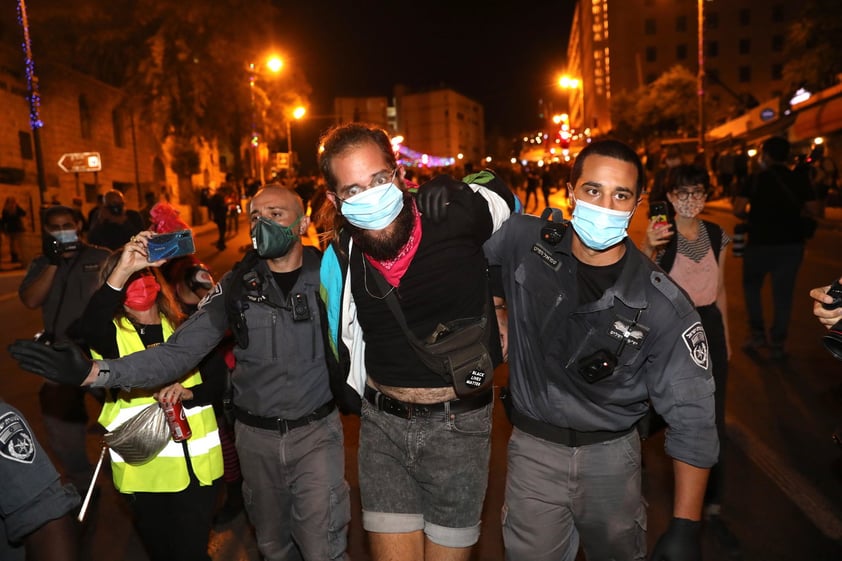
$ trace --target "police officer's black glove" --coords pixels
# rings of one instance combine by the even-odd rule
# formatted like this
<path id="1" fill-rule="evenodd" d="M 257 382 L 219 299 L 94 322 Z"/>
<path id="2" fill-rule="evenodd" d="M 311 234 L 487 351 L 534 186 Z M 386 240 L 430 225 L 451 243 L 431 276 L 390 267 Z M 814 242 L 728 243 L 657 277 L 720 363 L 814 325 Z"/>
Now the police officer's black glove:
<path id="1" fill-rule="evenodd" d="M 61 261 L 64 250 L 59 240 L 49 234 L 44 234 L 42 237 L 42 251 L 44 256 L 46 257 L 50 264 L 59 265 Z"/>
<path id="2" fill-rule="evenodd" d="M 701 522 L 678 518 L 673 518 L 667 530 L 658 540 L 649 561 L 702 561 L 700 537 Z"/>
<path id="3" fill-rule="evenodd" d="M 445 219 L 447 212 L 447 207 L 451 200 L 453 193 L 461 190 L 467 188 L 467 184 L 452 177 L 445 175 L 439 175 L 427 183 L 419 187 L 416 197 L 416 203 L 421 213 L 428 216 L 434 222 L 440 222 Z"/>
<path id="4" fill-rule="evenodd" d="M 84 353 L 80 347 L 72 343 L 61 342 L 50 345 L 31 340 L 17 340 L 8 347 L 9 352 L 19 363 L 20 367 L 57 383 L 75 386 L 80 386 L 92 369 L 92 362 Z"/>

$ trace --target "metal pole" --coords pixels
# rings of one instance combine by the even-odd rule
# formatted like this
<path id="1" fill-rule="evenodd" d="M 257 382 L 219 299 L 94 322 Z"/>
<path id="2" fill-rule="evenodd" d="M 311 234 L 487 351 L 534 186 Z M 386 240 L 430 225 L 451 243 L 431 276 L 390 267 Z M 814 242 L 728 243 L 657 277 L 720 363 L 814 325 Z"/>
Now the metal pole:
<path id="1" fill-rule="evenodd" d="M 704 81 L 705 77 L 704 58 L 704 0 L 697 0 L 698 16 L 698 82 L 697 86 L 698 104 L 699 136 L 699 149 L 703 155 L 705 151 L 705 123 L 704 100 Z"/>
<path id="2" fill-rule="evenodd" d="M 18 15 L 24 38 L 23 46 L 25 57 L 25 66 L 28 89 L 28 99 L 30 107 L 30 123 L 32 131 L 35 162 L 40 202 L 41 207 L 45 204 L 46 185 L 45 174 L 40 135 L 40 129 L 43 125 L 40 116 L 40 102 L 39 83 L 35 71 L 32 55 L 27 12 L 24 0 L 18 0 Z"/>
<path id="3" fill-rule="evenodd" d="M 134 121 L 133 110 L 130 114 L 130 123 L 132 142 L 132 146 L 134 165 L 135 184 L 137 192 L 139 208 L 143 208 L 145 204 L 144 196 L 142 196 L 139 178 L 139 173 L 138 154 L 136 142 L 136 134 Z"/>
<path id="4" fill-rule="evenodd" d="M 250 73 L 249 78 L 250 100 L 251 116 L 251 136 L 249 142 L 251 156 L 251 172 L 252 178 L 257 178 L 258 174 L 258 151 L 259 139 L 257 134 L 256 115 L 255 96 L 254 91 L 256 76 L 255 63 L 250 63 L 249 66 Z"/>
<path id="5" fill-rule="evenodd" d="M 291 136 L 291 120 L 287 118 L 286 124 L 288 156 L 288 171 L 287 175 L 290 179 L 292 177 L 293 167 L 292 143 Z"/>

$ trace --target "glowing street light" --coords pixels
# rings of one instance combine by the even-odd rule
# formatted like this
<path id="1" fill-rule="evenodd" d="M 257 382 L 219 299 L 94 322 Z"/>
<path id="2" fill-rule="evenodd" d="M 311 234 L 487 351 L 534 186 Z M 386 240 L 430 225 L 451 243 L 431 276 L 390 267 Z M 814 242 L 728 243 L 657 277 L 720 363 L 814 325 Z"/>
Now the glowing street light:
<path id="1" fill-rule="evenodd" d="M 279 57 L 274 55 L 269 57 L 266 63 L 267 68 L 273 73 L 277 73 L 283 68 L 284 64 L 283 60 Z"/>
<path id="2" fill-rule="evenodd" d="M 579 88 L 580 84 L 580 80 L 576 78 L 571 77 L 565 74 L 559 77 L 558 82 L 559 87 L 563 89 L 575 89 Z"/>

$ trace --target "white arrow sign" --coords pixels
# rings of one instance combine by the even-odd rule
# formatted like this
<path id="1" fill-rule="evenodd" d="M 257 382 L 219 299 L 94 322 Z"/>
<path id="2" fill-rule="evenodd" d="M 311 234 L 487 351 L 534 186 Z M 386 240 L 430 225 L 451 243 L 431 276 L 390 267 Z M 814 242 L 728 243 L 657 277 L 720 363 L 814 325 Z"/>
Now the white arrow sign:
<path id="1" fill-rule="evenodd" d="M 64 171 L 69 173 L 92 172 L 96 172 L 102 169 L 100 154 L 97 152 L 84 152 L 80 153 L 67 153 L 61 156 L 58 162 L 58 166 Z"/>

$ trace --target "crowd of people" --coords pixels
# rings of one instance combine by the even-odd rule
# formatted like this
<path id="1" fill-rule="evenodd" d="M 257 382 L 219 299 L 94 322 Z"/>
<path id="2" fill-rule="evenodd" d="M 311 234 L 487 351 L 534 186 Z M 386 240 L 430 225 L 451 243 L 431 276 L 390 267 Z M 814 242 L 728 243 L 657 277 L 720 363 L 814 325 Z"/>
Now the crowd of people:
<path id="1" fill-rule="evenodd" d="M 156 404 L 182 406 L 193 434 L 170 441 L 139 463 L 110 449 L 112 482 L 131 509 L 135 525 L 150 559 L 207 560 L 214 508 L 223 480 L 229 497 L 241 500 L 265 560 L 347 560 L 348 524 L 359 515 L 374 560 L 467 561 L 479 538 L 489 470 L 494 368 L 507 361 L 510 382 L 499 394 L 511 424 L 502 530 L 507 559 L 611 559 L 700 560 L 702 529 L 711 528 L 733 554 L 741 545 L 722 517 L 724 416 L 730 347 L 724 275 L 729 236 L 720 226 L 699 218 L 712 187 L 706 168 L 678 162 L 658 179 L 659 194 L 671 207 L 667 222 L 652 218 L 638 244 L 628 238 L 628 225 L 640 205 L 649 178 L 635 150 L 616 140 L 594 140 L 567 166 L 526 171 L 522 177 L 485 170 L 463 176 L 417 177 L 398 162 L 386 131 L 356 122 L 333 127 L 322 139 L 318 179 L 309 177 L 295 185 L 271 183 L 247 194 L 251 246 L 217 282 L 195 256 L 148 261 L 151 237 L 187 227 L 168 204 L 151 199 L 141 214 L 126 210 L 120 192 L 109 191 L 92 217 L 86 244 L 79 212 L 60 205 L 44 210 L 42 254 L 33 261 L 19 291 L 25 306 L 42 309 L 44 331 L 37 341 L 17 341 L 10 350 L 23 368 L 45 377 L 40 399 L 49 441 L 69 486 L 64 488 L 18 412 L 0 405 L 0 417 L 39 459 L 38 481 L 15 497 L 19 510 L 0 509 L 6 541 L 33 547 L 57 534 L 72 551 L 74 529 L 67 519 L 90 484 L 92 467 L 85 453 L 85 398 L 90 393 L 103 407 L 98 421 L 110 432 Z M 746 215 L 753 232 L 743 265 L 751 273 L 754 252 L 792 246 L 795 273 L 759 270 L 744 283 L 747 304 L 768 272 L 776 285 L 776 314 L 768 335 L 758 306 L 749 305 L 749 353 L 766 346 L 781 356 L 803 238 L 764 240 L 763 222 L 782 218 L 765 192 L 791 189 L 798 202 L 785 219 L 811 213 L 812 196 L 783 164 L 788 147 L 773 139 L 764 145 L 764 167 L 735 194 L 735 212 Z M 671 522 L 650 553 L 646 550 L 647 507 L 642 492 L 641 441 L 659 426 L 669 426 L 663 445 L 675 468 Z M 352 512 L 340 414 L 360 416 L 358 470 L 361 513 Z M 242 194 L 230 177 L 208 200 L 222 251 Z M 537 187 L 566 190 L 573 208 L 570 221 L 555 209 L 525 215 L 516 191 L 527 187 L 526 209 L 539 210 Z M 828 310 L 827 286 L 812 291 L 817 319 L 830 329 L 842 319 L 842 309 Z M 34 482 L 36 475 L 2 457 L 0 473 Z M 322 248 L 302 244 L 313 221 L 321 232 Z"/>

